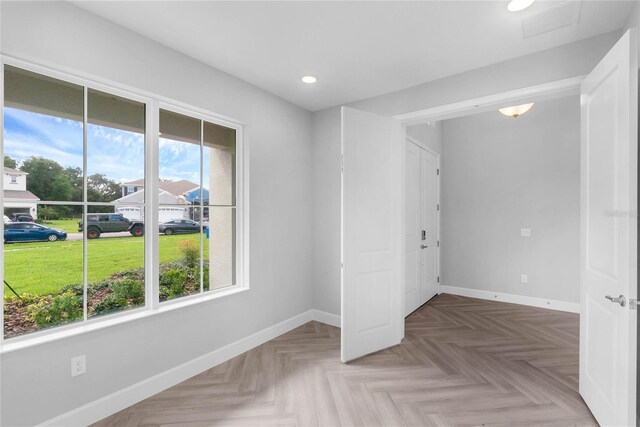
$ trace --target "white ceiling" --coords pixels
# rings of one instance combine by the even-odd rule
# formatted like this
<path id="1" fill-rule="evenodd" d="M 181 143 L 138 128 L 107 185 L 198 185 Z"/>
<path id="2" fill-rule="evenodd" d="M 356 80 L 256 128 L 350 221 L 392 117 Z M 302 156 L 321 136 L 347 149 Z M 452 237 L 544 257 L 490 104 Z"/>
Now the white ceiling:
<path id="1" fill-rule="evenodd" d="M 406 88 L 422 83 L 622 28 L 633 6 L 633 1 L 576 1 L 572 25 L 524 39 L 522 20 L 542 14 L 541 25 L 553 23 L 555 14 L 543 15 L 552 9 L 559 11 L 568 1 L 538 1 L 527 10 L 516 13 L 507 12 L 505 1 L 350 2 L 344 1 L 283 2 L 145 1 L 75 1 L 79 6 L 216 68 L 238 77 L 307 109 L 313 111 Z M 303 84 L 300 79 L 309 73 L 319 78 L 315 85 Z M 557 19 L 567 15 L 558 12 Z"/>

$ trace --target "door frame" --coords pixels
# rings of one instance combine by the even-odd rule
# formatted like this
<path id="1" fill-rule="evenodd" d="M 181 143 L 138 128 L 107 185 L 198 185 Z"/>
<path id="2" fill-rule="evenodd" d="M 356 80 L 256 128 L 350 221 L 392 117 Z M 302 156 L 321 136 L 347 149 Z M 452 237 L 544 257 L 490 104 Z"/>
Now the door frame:
<path id="1" fill-rule="evenodd" d="M 402 170 L 406 170 L 406 142 L 410 137 L 406 132 L 406 128 L 413 125 L 422 124 L 465 116 L 494 110 L 506 106 L 524 102 L 537 102 L 575 95 L 579 96 L 581 85 L 587 75 L 582 75 L 522 88 L 469 99 L 406 113 L 394 115 L 394 119 L 400 120 L 402 127 L 402 143 L 405 147 L 402 151 L 401 164 Z M 406 243 L 405 234 L 405 223 L 404 219 L 406 199 L 406 186 L 405 177 L 403 172 L 401 185 L 402 215 L 402 229 L 401 244 L 404 249 Z M 406 278 L 404 274 L 404 268 L 406 264 L 404 250 L 402 256 L 402 275 L 403 289 Z M 438 239 L 440 240 L 441 219 L 438 211 Z M 401 298 L 403 314 L 405 309 L 405 295 L 403 290 Z M 440 251 L 438 247 L 438 273 L 440 273 Z M 440 180 L 438 180 L 438 201 L 441 195 Z M 417 143 L 421 147 L 427 149 L 424 145 Z M 442 286 L 442 281 L 438 285 L 440 290 Z M 438 162 L 440 167 L 440 158 L 438 154 Z"/>
<path id="2" fill-rule="evenodd" d="M 437 168 L 440 172 L 442 171 L 440 159 L 440 154 L 428 147 L 423 143 L 406 133 L 406 127 L 404 123 L 403 124 L 405 139 L 405 152 L 403 156 L 402 164 L 403 170 L 406 169 L 406 143 L 409 142 L 414 144 L 420 149 L 425 150 L 436 158 Z M 441 201 L 441 182 L 440 175 L 438 173 L 437 178 L 436 202 L 440 207 Z M 438 209 L 436 214 L 437 230 L 437 241 L 440 242 L 441 234 L 441 226 L 440 209 Z M 440 246 L 438 243 L 436 250 L 436 254 L 437 276 L 440 277 Z M 406 182 L 403 183 L 403 199 L 406 207 Z M 402 311 L 404 314 L 406 303 L 404 296 L 402 299 Z M 403 254 L 403 270 L 406 266 L 406 258 Z M 437 284 L 438 290 L 437 294 L 440 294 L 440 284 L 439 280 Z M 406 241 L 403 234 L 403 240 L 402 244 L 406 246 Z M 421 280 L 423 279 L 422 275 L 423 273 L 421 269 Z M 406 276 L 405 278 L 403 288 L 406 283 Z M 404 231 L 406 232 L 406 227 Z"/>
<path id="3" fill-rule="evenodd" d="M 445 104 L 415 111 L 391 116 L 394 118 L 400 120 L 403 126 L 408 126 L 449 119 L 493 110 L 525 100 L 536 102 L 580 94 L 580 85 L 587 75 L 582 75 L 517 89 L 464 100 L 453 103 Z"/>

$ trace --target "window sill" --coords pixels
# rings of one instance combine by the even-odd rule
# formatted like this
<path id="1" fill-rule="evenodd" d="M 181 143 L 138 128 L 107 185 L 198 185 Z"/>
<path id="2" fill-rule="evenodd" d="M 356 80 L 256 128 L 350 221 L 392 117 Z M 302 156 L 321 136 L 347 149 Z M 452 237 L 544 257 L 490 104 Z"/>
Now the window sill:
<path id="1" fill-rule="evenodd" d="M 161 303 L 157 308 L 138 308 L 125 313 L 114 314 L 104 318 L 92 319 L 78 324 L 63 326 L 49 330 L 12 338 L 5 339 L 0 348 L 0 355 L 72 337 L 141 319 L 203 303 L 231 295 L 238 294 L 249 290 L 249 287 L 236 285 L 232 287 L 212 291 L 202 294 L 195 295 Z"/>

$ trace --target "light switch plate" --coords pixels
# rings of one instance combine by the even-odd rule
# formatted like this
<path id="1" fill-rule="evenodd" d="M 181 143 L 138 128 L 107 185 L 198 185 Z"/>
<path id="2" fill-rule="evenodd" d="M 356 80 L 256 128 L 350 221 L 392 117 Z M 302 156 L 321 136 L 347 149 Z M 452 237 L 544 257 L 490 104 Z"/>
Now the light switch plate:
<path id="1" fill-rule="evenodd" d="M 525 274 L 521 274 L 521 283 L 528 283 L 528 276 Z"/>
<path id="2" fill-rule="evenodd" d="M 521 228 L 521 237 L 531 237 L 531 229 L 529 228 Z"/>

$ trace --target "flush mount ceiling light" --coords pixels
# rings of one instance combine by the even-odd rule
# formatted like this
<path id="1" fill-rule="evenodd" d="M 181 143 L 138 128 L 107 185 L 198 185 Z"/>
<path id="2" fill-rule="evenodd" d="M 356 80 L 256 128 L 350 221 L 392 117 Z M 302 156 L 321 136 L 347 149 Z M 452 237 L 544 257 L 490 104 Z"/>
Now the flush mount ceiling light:
<path id="1" fill-rule="evenodd" d="M 302 77 L 302 81 L 305 83 L 310 84 L 316 83 L 317 82 L 317 78 L 314 76 L 307 75 L 307 76 Z"/>
<path id="2" fill-rule="evenodd" d="M 536 0 L 511 0 L 508 5 L 507 7 L 509 11 L 513 12 L 517 12 L 525 9 L 531 6 L 535 1 Z"/>
<path id="3" fill-rule="evenodd" d="M 520 105 L 501 108 L 498 111 L 502 114 L 509 117 L 516 118 L 523 114 L 527 112 L 533 107 L 534 103 L 529 103 Z"/>

